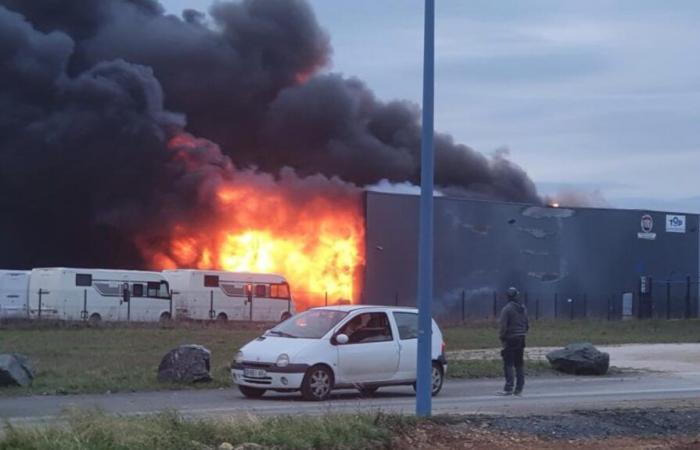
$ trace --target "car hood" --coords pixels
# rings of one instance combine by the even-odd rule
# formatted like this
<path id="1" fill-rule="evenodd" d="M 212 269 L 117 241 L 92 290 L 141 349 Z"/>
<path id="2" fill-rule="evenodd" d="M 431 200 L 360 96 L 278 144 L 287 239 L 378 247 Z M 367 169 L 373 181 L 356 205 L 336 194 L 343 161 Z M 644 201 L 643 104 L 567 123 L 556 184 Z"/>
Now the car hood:
<path id="1" fill-rule="evenodd" d="M 292 362 L 294 362 L 294 356 L 304 349 L 319 342 L 319 339 L 289 338 L 274 336 L 265 336 L 257 339 L 250 342 L 240 349 L 243 354 L 243 360 L 251 362 L 262 362 L 275 363 L 279 355 L 283 353 L 287 354 Z"/>

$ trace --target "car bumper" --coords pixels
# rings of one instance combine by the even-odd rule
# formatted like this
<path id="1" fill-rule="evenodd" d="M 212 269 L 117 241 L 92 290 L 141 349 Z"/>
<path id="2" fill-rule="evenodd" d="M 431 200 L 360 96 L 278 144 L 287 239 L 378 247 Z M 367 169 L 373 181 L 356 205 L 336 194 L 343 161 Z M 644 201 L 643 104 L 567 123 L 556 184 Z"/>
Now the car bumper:
<path id="1" fill-rule="evenodd" d="M 282 368 L 272 366 L 264 368 L 265 372 L 264 376 L 249 377 L 245 373 L 245 365 L 241 364 L 234 364 L 231 370 L 231 376 L 234 384 L 263 389 L 295 390 L 300 389 L 306 372 L 309 366 L 304 364 L 295 364 Z"/>

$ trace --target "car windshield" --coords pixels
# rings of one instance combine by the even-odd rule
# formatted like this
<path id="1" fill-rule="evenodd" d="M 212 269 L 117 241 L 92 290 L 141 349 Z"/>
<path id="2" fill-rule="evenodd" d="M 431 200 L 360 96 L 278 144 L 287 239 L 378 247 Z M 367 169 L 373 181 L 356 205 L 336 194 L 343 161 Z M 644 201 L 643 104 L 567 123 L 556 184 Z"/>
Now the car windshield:
<path id="1" fill-rule="evenodd" d="M 266 333 L 270 335 L 295 338 L 305 338 L 318 339 L 322 337 L 344 317 L 347 315 L 347 312 L 332 310 L 327 310 L 319 309 L 317 310 L 309 310 L 294 316 L 278 325 Z"/>

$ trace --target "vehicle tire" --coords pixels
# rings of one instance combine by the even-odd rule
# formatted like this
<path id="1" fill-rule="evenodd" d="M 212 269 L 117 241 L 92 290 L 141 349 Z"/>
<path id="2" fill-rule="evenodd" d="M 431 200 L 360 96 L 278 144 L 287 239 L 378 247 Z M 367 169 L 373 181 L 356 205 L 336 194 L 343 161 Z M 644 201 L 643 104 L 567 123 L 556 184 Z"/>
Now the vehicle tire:
<path id="1" fill-rule="evenodd" d="M 432 365 L 431 376 L 432 396 L 436 396 L 441 390 L 444 382 L 444 371 L 441 364 L 437 362 L 433 362 Z M 413 388 L 417 393 L 417 384 L 413 382 Z"/>
<path id="2" fill-rule="evenodd" d="M 169 312 L 163 312 L 160 316 L 159 321 L 161 324 L 168 323 L 171 321 L 171 316 Z"/>
<path id="3" fill-rule="evenodd" d="M 282 322 L 290 318 L 291 316 L 291 314 L 290 313 L 285 311 L 285 312 L 282 313 L 281 317 L 280 322 Z"/>
<path id="4" fill-rule="evenodd" d="M 333 373 L 327 366 L 321 365 L 317 365 L 310 368 L 307 372 L 302 383 L 301 390 L 302 396 L 305 400 L 312 401 L 320 401 L 325 400 L 329 396 L 333 386 Z"/>
<path id="5" fill-rule="evenodd" d="M 97 313 L 94 313 L 89 317 L 88 322 L 91 325 L 96 326 L 100 324 L 102 320 L 101 316 Z"/>
<path id="6" fill-rule="evenodd" d="M 261 398 L 265 394 L 266 390 L 264 389 L 257 388 L 240 385 L 238 385 L 239 390 L 245 397 L 250 398 L 256 398 L 254 399 Z"/>
<path id="7" fill-rule="evenodd" d="M 372 397 L 377 392 L 378 388 L 379 387 L 363 387 L 359 389 L 359 390 L 362 397 Z"/>
<path id="8" fill-rule="evenodd" d="M 216 318 L 217 321 L 220 322 L 226 322 L 228 319 L 227 315 L 224 313 L 219 313 Z"/>

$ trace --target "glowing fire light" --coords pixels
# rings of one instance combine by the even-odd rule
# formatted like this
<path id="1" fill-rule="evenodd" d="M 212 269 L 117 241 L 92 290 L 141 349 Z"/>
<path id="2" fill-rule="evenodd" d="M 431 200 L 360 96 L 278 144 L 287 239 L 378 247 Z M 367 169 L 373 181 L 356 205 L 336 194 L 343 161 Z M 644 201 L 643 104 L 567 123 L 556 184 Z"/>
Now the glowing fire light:
<path id="1" fill-rule="evenodd" d="M 212 195 L 214 214 L 206 224 L 174 226 L 167 245 L 158 249 L 145 249 L 145 253 L 155 268 L 192 268 L 234 271 L 279 273 L 288 279 L 298 308 L 323 305 L 327 294 L 329 304 L 344 300 L 357 301 L 356 274 L 364 263 L 364 224 L 361 212 L 360 191 L 355 188 L 338 187 L 338 182 L 322 179 L 328 186 L 326 190 L 317 184 L 306 189 L 305 180 L 294 177 L 286 182 L 273 179 L 269 176 L 245 171 L 218 185 Z M 190 145 L 185 138 L 180 136 L 170 144 L 177 146 Z M 177 156 L 186 161 L 187 157 Z"/>

